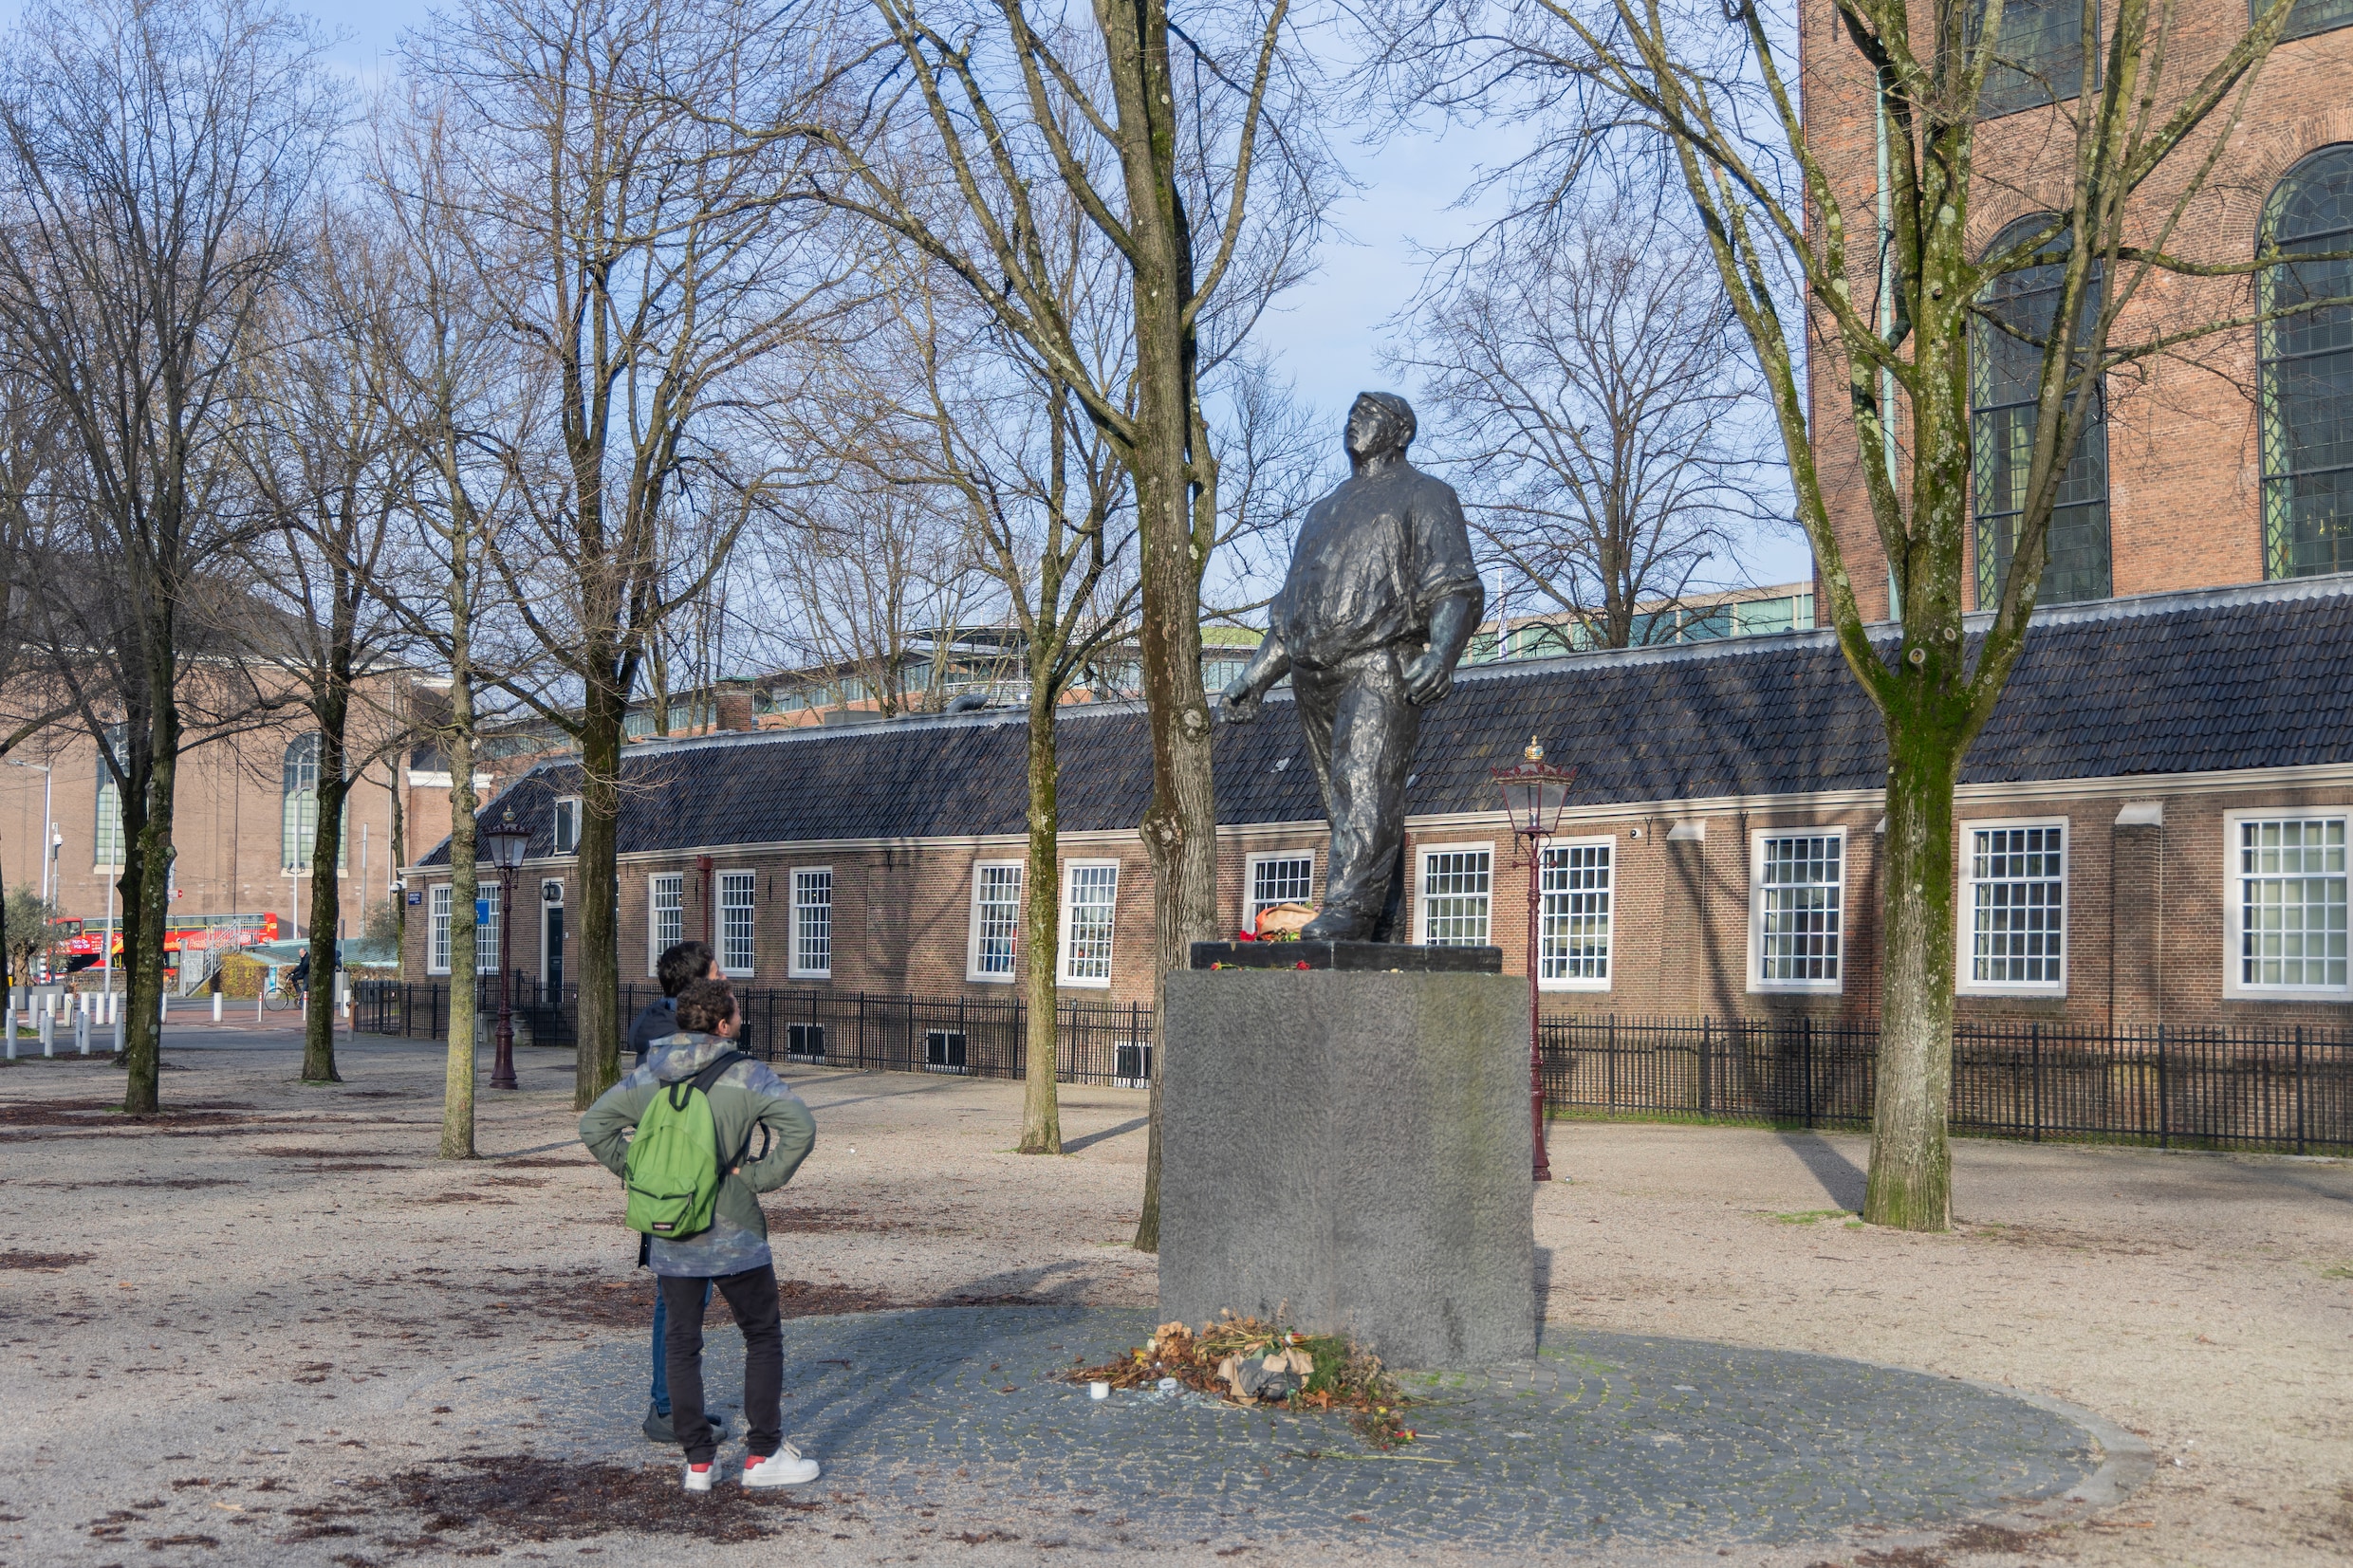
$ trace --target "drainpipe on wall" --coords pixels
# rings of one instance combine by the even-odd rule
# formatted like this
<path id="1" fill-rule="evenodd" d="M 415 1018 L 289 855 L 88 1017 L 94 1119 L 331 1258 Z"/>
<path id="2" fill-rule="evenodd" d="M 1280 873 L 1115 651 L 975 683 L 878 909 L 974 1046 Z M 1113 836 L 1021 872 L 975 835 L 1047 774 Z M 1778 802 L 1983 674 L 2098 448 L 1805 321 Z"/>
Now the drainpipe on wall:
<path id="1" fill-rule="evenodd" d="M 713 938 L 713 926 L 710 881 L 714 862 L 711 856 L 703 855 L 695 858 L 695 867 L 698 874 L 698 893 L 703 912 L 704 934 L 702 940 L 706 946 L 712 945 Z"/>

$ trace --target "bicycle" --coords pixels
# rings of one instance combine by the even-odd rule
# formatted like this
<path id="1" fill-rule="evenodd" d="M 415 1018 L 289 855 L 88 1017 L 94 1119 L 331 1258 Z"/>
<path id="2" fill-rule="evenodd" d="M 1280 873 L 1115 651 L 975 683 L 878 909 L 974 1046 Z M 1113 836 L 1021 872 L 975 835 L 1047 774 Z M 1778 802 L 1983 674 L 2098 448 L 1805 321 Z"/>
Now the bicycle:
<path id="1" fill-rule="evenodd" d="M 306 1007 L 308 989 L 307 984 L 287 988 L 265 991 L 263 1002 L 266 1010 L 280 1011 Z"/>

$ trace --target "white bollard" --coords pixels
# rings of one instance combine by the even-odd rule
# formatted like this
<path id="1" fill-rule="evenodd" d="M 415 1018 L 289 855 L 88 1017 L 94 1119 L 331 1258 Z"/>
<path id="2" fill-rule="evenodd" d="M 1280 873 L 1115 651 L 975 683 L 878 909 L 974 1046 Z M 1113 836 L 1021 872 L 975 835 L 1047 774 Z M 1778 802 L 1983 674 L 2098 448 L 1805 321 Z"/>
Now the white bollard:
<path id="1" fill-rule="evenodd" d="M 263 995 L 257 993 L 256 1002 L 256 1020 L 258 1024 L 263 1021 L 265 1010 L 265 1000 Z"/>
<path id="2" fill-rule="evenodd" d="M 125 1024 L 122 1016 L 118 1012 L 113 1022 L 113 1042 L 114 1053 L 119 1057 L 122 1054 L 125 1042 L 124 1036 Z"/>
<path id="3" fill-rule="evenodd" d="M 216 1024 L 222 1023 L 223 1015 L 224 996 L 218 991 L 214 991 L 213 998 L 213 1023 Z"/>
<path id="4" fill-rule="evenodd" d="M 40 1025 L 40 1036 L 44 1058 L 54 1058 L 54 1015 L 46 1013 L 42 1015 Z"/>
<path id="5" fill-rule="evenodd" d="M 105 997 L 105 1014 L 107 1023 L 117 1024 L 120 1023 L 119 1008 L 118 994 L 110 990 Z"/>
<path id="6" fill-rule="evenodd" d="M 16 1026 L 17 1017 L 12 996 L 5 1010 L 6 1042 L 6 1060 L 12 1061 L 17 1060 L 18 1052 Z"/>
<path id="7" fill-rule="evenodd" d="M 160 995 L 159 1002 L 158 1024 L 168 1023 L 170 996 L 168 990 Z"/>
<path id="8" fill-rule="evenodd" d="M 77 1053 L 86 1058 L 90 1053 L 90 1020 L 86 1009 L 77 1012 L 74 1021 L 74 1038 Z"/>

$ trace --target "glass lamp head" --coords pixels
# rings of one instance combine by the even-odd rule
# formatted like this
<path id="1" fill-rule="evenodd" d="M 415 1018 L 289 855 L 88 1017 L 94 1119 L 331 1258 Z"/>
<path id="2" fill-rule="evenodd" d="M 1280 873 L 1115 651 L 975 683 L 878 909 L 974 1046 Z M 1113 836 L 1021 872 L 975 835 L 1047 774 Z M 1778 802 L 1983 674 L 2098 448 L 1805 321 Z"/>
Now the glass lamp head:
<path id="1" fill-rule="evenodd" d="M 482 836 L 492 861 L 502 872 L 519 869 L 525 858 L 530 837 L 528 831 L 516 825 L 510 807 L 503 815 L 500 826 L 484 830 Z"/>

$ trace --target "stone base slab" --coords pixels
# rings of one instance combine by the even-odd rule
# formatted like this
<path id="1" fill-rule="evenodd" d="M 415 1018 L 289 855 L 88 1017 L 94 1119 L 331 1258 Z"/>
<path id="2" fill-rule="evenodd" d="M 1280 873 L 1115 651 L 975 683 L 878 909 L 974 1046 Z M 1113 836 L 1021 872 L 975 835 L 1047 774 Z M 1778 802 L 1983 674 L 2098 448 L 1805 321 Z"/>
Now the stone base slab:
<path id="1" fill-rule="evenodd" d="M 1162 1092 L 1160 1315 L 1197 1325 L 1227 1308 L 1318 1332 L 1349 1333 L 1393 1365 L 1452 1368 L 1529 1358 L 1536 1350 L 1527 982 L 1496 974 L 1225 970 L 1169 974 Z"/>

